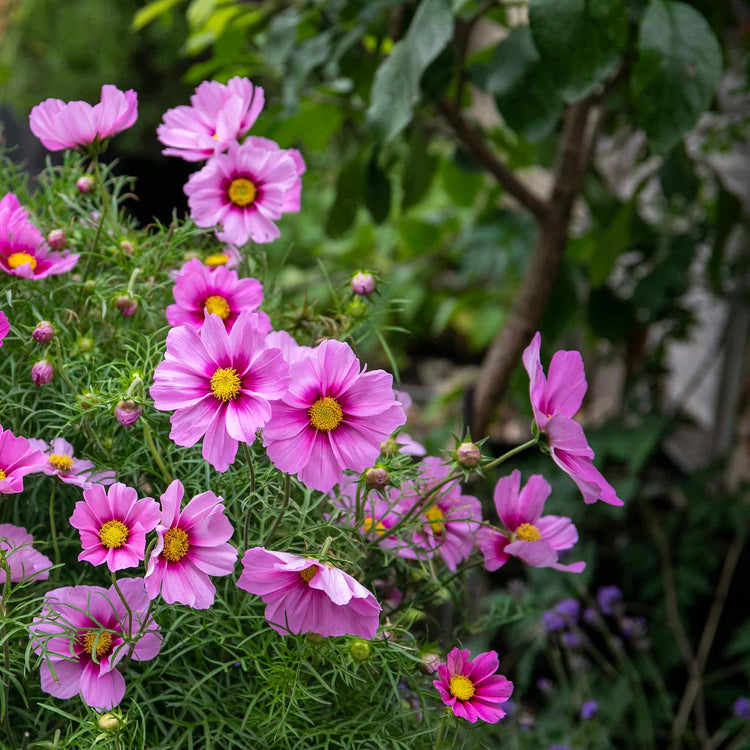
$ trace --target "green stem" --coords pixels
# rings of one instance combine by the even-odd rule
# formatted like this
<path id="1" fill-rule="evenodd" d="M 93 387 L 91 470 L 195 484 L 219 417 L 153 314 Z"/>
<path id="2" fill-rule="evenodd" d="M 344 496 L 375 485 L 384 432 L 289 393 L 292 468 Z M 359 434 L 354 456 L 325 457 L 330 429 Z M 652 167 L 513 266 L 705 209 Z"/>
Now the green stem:
<path id="1" fill-rule="evenodd" d="M 325 557 L 331 544 L 333 541 L 333 537 L 328 536 L 325 540 L 320 550 L 318 556 L 320 560 Z"/>
<path id="2" fill-rule="evenodd" d="M 143 426 L 144 435 L 149 450 L 155 462 L 159 468 L 166 482 L 171 484 L 172 480 L 172 476 L 166 466 L 164 461 L 159 453 L 153 438 L 151 430 L 146 420 L 140 420 Z"/>
<path id="3" fill-rule="evenodd" d="M 2 637 L 4 666 L 5 672 L 3 679 L 4 711 L 2 719 L 12 746 L 15 747 L 10 728 L 9 712 L 10 666 L 10 651 L 5 622 L 8 612 L 8 606 L 11 582 L 11 575 L 10 566 L 8 562 L 4 551 L 0 549 L 0 568 L 5 572 L 5 579 L 3 589 L 2 600 L 0 603 L 0 615 L 2 618 L 2 624 L 0 627 L 0 639 Z"/>
<path id="4" fill-rule="evenodd" d="M 133 617 L 133 613 L 117 582 L 115 572 L 111 572 L 111 577 L 112 583 L 128 614 L 128 637 L 132 636 Z"/>
<path id="5" fill-rule="evenodd" d="M 439 726 L 435 744 L 434 749 L 438 750 L 442 747 L 442 743 L 447 725 L 448 715 L 447 710 L 443 715 Z"/>
<path id="6" fill-rule="evenodd" d="M 59 568 L 61 561 L 59 546 L 57 535 L 55 519 L 55 504 L 56 482 L 55 480 L 52 484 L 49 501 L 49 514 L 50 532 L 52 540 L 54 555 L 55 570 L 53 572 L 53 579 L 57 580 L 59 573 Z"/>
<path id="7" fill-rule="evenodd" d="M 136 267 L 131 274 L 128 283 L 127 287 L 127 291 L 128 295 L 132 295 L 135 282 L 137 278 L 141 271 L 140 267 Z"/>
<path id="8" fill-rule="evenodd" d="M 55 345 L 58 365 L 60 374 L 64 381 L 69 387 L 73 394 L 77 394 L 77 389 L 72 382 L 67 374 L 65 365 L 62 357 L 62 353 L 59 339 L 56 335 L 55 340 Z"/>
<path id="9" fill-rule="evenodd" d="M 291 476 L 287 474 L 285 476 L 285 492 L 282 506 L 271 528 L 263 542 L 262 546 L 266 546 L 272 539 L 287 509 L 289 503 L 291 491 Z"/>
<path id="10" fill-rule="evenodd" d="M 514 448 L 497 458 L 481 466 L 483 471 L 488 470 L 504 462 L 513 456 L 528 448 L 533 446 L 539 442 L 539 437 L 537 436 L 522 444 Z"/>
<path id="11" fill-rule="evenodd" d="M 102 208 L 101 213 L 92 247 L 88 254 L 86 265 L 83 274 L 84 281 L 87 279 L 92 261 L 97 248 L 109 207 L 109 196 L 102 178 L 98 160 L 95 156 L 92 162 L 96 182 L 101 194 L 102 204 Z"/>

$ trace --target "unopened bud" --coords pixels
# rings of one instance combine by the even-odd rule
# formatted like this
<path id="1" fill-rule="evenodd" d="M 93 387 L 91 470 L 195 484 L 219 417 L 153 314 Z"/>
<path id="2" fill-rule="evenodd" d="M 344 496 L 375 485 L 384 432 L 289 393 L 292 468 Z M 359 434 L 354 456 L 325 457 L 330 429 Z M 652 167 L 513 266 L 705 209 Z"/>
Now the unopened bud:
<path id="1" fill-rule="evenodd" d="M 93 350 L 95 343 L 92 338 L 87 336 L 83 336 L 78 339 L 77 342 L 78 347 L 81 352 L 90 352 Z"/>
<path id="2" fill-rule="evenodd" d="M 359 639 L 355 639 L 351 644 L 349 648 L 351 657 L 358 662 L 366 661 L 369 657 L 371 649 L 370 645 L 367 640 Z"/>
<path id="3" fill-rule="evenodd" d="M 87 410 L 91 408 L 97 403 L 96 395 L 89 391 L 81 394 L 76 398 L 81 409 Z"/>
<path id="4" fill-rule="evenodd" d="M 346 309 L 349 316 L 356 319 L 365 316 L 368 312 L 366 303 L 360 297 L 354 297 L 349 302 Z"/>
<path id="5" fill-rule="evenodd" d="M 138 420 L 142 412 L 142 408 L 132 400 L 120 400 L 115 409 L 115 416 L 119 423 L 124 426 L 131 426 Z"/>
<path id="6" fill-rule="evenodd" d="M 421 662 L 419 668 L 425 674 L 432 674 L 436 672 L 441 661 L 439 655 L 435 653 L 429 652 L 421 655 Z"/>
<path id="7" fill-rule="evenodd" d="M 95 181 L 92 175 L 84 175 L 77 180 L 76 185 L 77 189 L 82 193 L 87 194 L 93 191 L 95 186 Z"/>
<path id="8" fill-rule="evenodd" d="M 378 490 L 383 488 L 389 484 L 390 480 L 390 476 L 388 472 L 385 468 L 379 466 L 375 466 L 368 469 L 365 473 L 365 482 L 369 488 Z"/>
<path id="9" fill-rule="evenodd" d="M 319 644 L 325 641 L 325 637 L 317 633 L 312 632 L 308 632 L 306 635 L 308 641 L 312 643 Z"/>
<path id="10" fill-rule="evenodd" d="M 98 717 L 97 723 L 99 728 L 104 731 L 112 732 L 120 728 L 121 724 L 121 720 L 115 715 L 111 713 L 105 713 Z"/>
<path id="11" fill-rule="evenodd" d="M 357 272 L 352 278 L 350 283 L 352 291 L 359 296 L 368 296 L 374 292 L 376 287 L 376 281 L 372 274 L 368 272 Z"/>
<path id="12" fill-rule="evenodd" d="M 456 451 L 457 458 L 459 465 L 465 468 L 471 468 L 477 465 L 481 459 L 481 452 L 478 446 L 471 442 L 464 442 L 459 445 Z"/>
<path id="13" fill-rule="evenodd" d="M 380 443 L 381 454 L 387 457 L 392 457 L 398 454 L 399 450 L 398 444 L 394 438 L 390 436 L 387 440 Z"/>
<path id="14" fill-rule="evenodd" d="M 48 343 L 53 339 L 55 331 L 53 326 L 48 320 L 43 320 L 38 322 L 32 333 L 33 338 L 38 342 L 42 344 Z"/>
<path id="15" fill-rule="evenodd" d="M 123 294 L 118 296 L 115 305 L 121 313 L 123 317 L 129 317 L 135 314 L 138 308 L 138 304 L 137 300 L 128 294 Z"/>
<path id="16" fill-rule="evenodd" d="M 31 372 L 32 380 L 37 387 L 48 384 L 54 379 L 55 371 L 53 366 L 47 359 L 43 359 L 36 362 L 33 366 Z"/>
<path id="17" fill-rule="evenodd" d="M 67 243 L 67 239 L 66 232 L 62 229 L 58 228 L 50 231 L 47 237 L 47 241 L 50 247 L 55 250 L 60 250 L 64 249 Z"/>
<path id="18" fill-rule="evenodd" d="M 132 255 L 134 251 L 134 246 L 130 241 L 126 240 L 122 240 L 120 243 L 120 247 L 122 251 L 128 255 Z"/>

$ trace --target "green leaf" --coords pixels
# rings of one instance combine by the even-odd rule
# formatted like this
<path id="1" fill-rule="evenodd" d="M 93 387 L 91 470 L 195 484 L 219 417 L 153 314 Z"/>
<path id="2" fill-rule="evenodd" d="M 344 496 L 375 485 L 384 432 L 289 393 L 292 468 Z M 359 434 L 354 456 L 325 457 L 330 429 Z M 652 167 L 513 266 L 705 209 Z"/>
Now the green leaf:
<path id="1" fill-rule="evenodd" d="M 391 185 L 388 177 L 377 164 L 377 152 L 369 160 L 366 171 L 366 205 L 375 223 L 380 224 L 387 218 L 390 211 L 391 201 Z"/>
<path id="2" fill-rule="evenodd" d="M 402 177 L 402 210 L 406 210 L 420 202 L 428 190 L 434 176 L 438 161 L 437 157 L 431 156 L 428 152 L 429 141 L 424 131 L 419 129 L 415 129 L 410 140 L 408 156 L 404 165 Z"/>
<path id="3" fill-rule="evenodd" d="M 721 76 L 722 60 L 720 46 L 705 18 L 693 8 L 683 3 L 658 0 L 649 6 L 642 20 L 638 44 L 639 55 L 631 79 L 632 92 L 639 111 L 639 122 L 646 132 L 652 147 L 657 152 L 664 153 L 676 144 L 710 105 Z"/>
<path id="4" fill-rule="evenodd" d="M 563 108 L 563 103 L 550 76 L 548 68 L 541 59 L 535 46 L 529 27 L 517 26 L 512 29 L 507 37 L 499 43 L 492 59 L 487 66 L 478 66 L 471 71 L 471 78 L 483 90 L 495 96 L 497 105 L 508 126 L 528 140 L 537 141 L 548 135 L 555 127 Z"/>
<path id="5" fill-rule="evenodd" d="M 485 182 L 483 173 L 475 171 L 468 171 L 462 168 L 457 159 L 443 159 L 441 167 L 441 176 L 444 189 L 453 203 L 459 206 L 468 207 L 473 206 L 478 194 Z M 456 156 L 461 153 L 457 151 Z"/>
<path id="6" fill-rule="evenodd" d="M 631 224 L 635 208 L 635 200 L 631 200 L 620 208 L 612 221 L 599 235 L 595 244 L 595 250 L 590 260 L 588 270 L 590 282 L 594 288 L 601 286 L 608 278 L 618 258 L 630 246 Z"/>
<path id="7" fill-rule="evenodd" d="M 413 108 L 420 98 L 419 83 L 424 71 L 438 56 L 452 38 L 453 30 L 453 12 L 450 0 L 422 0 L 405 36 L 393 49 L 390 55 L 377 70 L 371 91 L 371 102 L 367 114 L 367 120 L 377 138 L 386 142 L 391 140 L 402 131 L 411 120 Z"/>
<path id="8" fill-rule="evenodd" d="M 334 203 L 329 212 L 326 227 L 327 234 L 331 237 L 338 237 L 351 227 L 356 217 L 357 209 L 361 202 L 363 181 L 362 166 L 357 156 L 342 167 L 337 181 L 336 196 Z"/>
<path id="9" fill-rule="evenodd" d="M 133 17 L 132 26 L 134 30 L 138 31 L 185 0 L 154 0 L 139 10 Z"/>
<path id="10" fill-rule="evenodd" d="M 593 90 L 613 72 L 626 45 L 628 28 L 627 11 L 624 0 L 531 0 L 529 7 L 529 22 L 535 44 L 563 99 L 570 102 L 583 98 Z"/>

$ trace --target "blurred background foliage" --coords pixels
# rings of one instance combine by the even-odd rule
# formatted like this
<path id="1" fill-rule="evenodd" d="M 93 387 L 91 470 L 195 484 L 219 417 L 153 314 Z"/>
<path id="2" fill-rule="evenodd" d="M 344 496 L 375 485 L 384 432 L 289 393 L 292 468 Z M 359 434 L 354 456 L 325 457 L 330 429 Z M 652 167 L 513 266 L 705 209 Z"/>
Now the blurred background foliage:
<path id="1" fill-rule="evenodd" d="M 730 715 L 731 701 L 750 690 L 750 648 L 745 581 L 732 573 L 746 569 L 747 473 L 750 432 L 747 366 L 748 342 L 748 10 L 740 1 L 540 0 L 503 2 L 462 0 L 274 0 L 256 3 L 227 0 L 0 0 L 0 92 L 6 140 L 34 171 L 41 158 L 24 125 L 30 107 L 45 97 L 96 99 L 104 81 L 139 91 L 140 121 L 117 141 L 118 170 L 138 177 L 133 213 L 142 224 L 186 210 L 183 185 L 191 166 L 162 156 L 154 132 L 164 110 L 185 102 L 199 81 L 245 75 L 265 88 L 267 106 L 253 132 L 301 149 L 308 163 L 301 214 L 284 220 L 281 239 L 268 249 L 280 294 L 297 301 L 301 326 L 307 304 L 322 312 L 331 304 L 328 280 L 342 290 L 352 272 L 367 267 L 382 279 L 372 305 L 383 333 L 362 344 L 371 364 L 396 368 L 416 402 L 414 432 L 435 452 L 466 424 L 485 424 L 495 449 L 514 443 L 527 428 L 526 376 L 518 367 L 478 418 L 473 384 L 494 375 L 485 352 L 518 322 L 517 305 L 545 232 L 557 251 L 527 325 L 542 329 L 546 352 L 577 347 L 584 352 L 591 390 L 583 414 L 598 460 L 626 502 L 626 511 L 586 511 L 565 479 L 556 486 L 557 512 L 572 515 L 597 562 L 583 580 L 588 587 L 615 582 L 648 622 L 655 668 L 664 685 L 649 680 L 639 711 L 650 713 L 651 743 L 741 747 L 748 734 Z M 607 706 L 599 717 L 610 729 L 581 739 L 575 747 L 628 746 L 621 685 L 595 666 L 573 672 L 573 681 L 592 680 Z M 538 725 L 519 746 L 538 747 L 549 738 L 565 741 L 576 705 L 554 712 L 530 689 L 528 701 Z M 557 227 L 522 199 L 498 163 L 547 207 L 560 189 L 573 191 L 569 213 Z M 543 591 L 542 608 L 577 590 L 579 582 L 535 570 L 522 597 Z M 558 179 L 576 112 L 587 118 L 578 169 Z M 520 694 L 557 659 L 550 650 L 529 649 L 518 679 Z M 511 565 L 478 583 L 493 602 L 522 570 Z M 512 653 L 512 635 L 494 630 L 489 615 L 480 639 Z M 695 681 L 701 687 L 684 708 Z M 649 671 L 639 660 L 634 675 Z M 357 300 L 345 312 L 358 316 Z"/>

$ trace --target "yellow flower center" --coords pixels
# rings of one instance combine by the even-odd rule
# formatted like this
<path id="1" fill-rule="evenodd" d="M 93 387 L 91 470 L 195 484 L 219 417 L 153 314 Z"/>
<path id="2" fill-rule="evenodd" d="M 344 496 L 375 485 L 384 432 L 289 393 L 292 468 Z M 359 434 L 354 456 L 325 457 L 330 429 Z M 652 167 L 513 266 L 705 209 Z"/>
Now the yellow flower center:
<path id="1" fill-rule="evenodd" d="M 430 523 L 430 527 L 435 534 L 441 534 L 444 529 L 443 518 L 444 520 L 444 515 L 441 509 L 436 504 L 425 513 L 425 517 Z"/>
<path id="2" fill-rule="evenodd" d="M 6 474 L 1 468 L 0 470 L 0 481 L 2 481 L 6 479 Z"/>
<path id="3" fill-rule="evenodd" d="M 365 533 L 369 533 L 370 531 L 374 530 L 377 535 L 383 535 L 387 528 L 380 522 L 375 523 L 374 518 L 368 517 L 364 519 L 363 525 L 363 529 Z"/>
<path id="4" fill-rule="evenodd" d="M 219 295 L 214 295 L 205 299 L 204 308 L 209 314 L 217 314 L 222 320 L 226 320 L 229 316 L 231 311 L 230 307 L 226 299 Z"/>
<path id="5" fill-rule="evenodd" d="M 216 132 L 210 136 L 214 139 L 219 140 L 219 137 L 217 133 Z"/>
<path id="6" fill-rule="evenodd" d="M 300 577 L 308 584 L 314 578 L 318 571 L 318 567 L 316 565 L 312 565 L 299 572 Z"/>
<path id="7" fill-rule="evenodd" d="M 522 541 L 538 541 L 542 539 L 541 533 L 535 525 L 524 523 L 517 528 L 516 533 L 517 538 Z"/>
<path id="8" fill-rule="evenodd" d="M 51 454 L 48 459 L 50 466 L 61 474 L 66 474 L 70 472 L 73 466 L 73 458 L 70 456 L 62 454 Z"/>
<path id="9" fill-rule="evenodd" d="M 187 532 L 180 528 L 175 527 L 170 529 L 165 533 L 164 538 L 163 550 L 161 554 L 163 558 L 170 562 L 177 562 L 183 558 L 187 553 L 190 546 Z"/>
<path id="10" fill-rule="evenodd" d="M 83 643 L 85 651 L 91 656 L 95 651 L 97 659 L 101 659 L 112 651 L 112 636 L 110 632 L 103 630 L 86 631 L 83 635 Z"/>
<path id="11" fill-rule="evenodd" d="M 212 392 L 216 398 L 226 402 L 234 399 L 239 395 L 241 388 L 241 381 L 237 371 L 233 368 L 218 368 L 212 376 L 210 383 L 210 387 Z"/>
<path id="12" fill-rule="evenodd" d="M 343 421 L 343 413 L 341 408 L 337 401 L 331 397 L 322 397 L 315 401 L 313 405 L 308 408 L 308 412 L 310 423 L 315 429 L 328 432 L 333 430 Z"/>
<path id="13" fill-rule="evenodd" d="M 452 696 L 460 700 L 468 700 L 474 696 L 475 692 L 474 686 L 470 679 L 465 676 L 456 674 L 456 675 L 451 676 L 449 683 L 449 691 Z"/>
<path id="14" fill-rule="evenodd" d="M 99 534 L 102 545 L 110 549 L 116 549 L 122 547 L 129 537 L 129 530 L 125 524 L 117 520 L 111 520 L 104 523 L 100 529 Z"/>
<path id="15" fill-rule="evenodd" d="M 240 207 L 244 207 L 250 204 L 255 200 L 256 194 L 256 187 L 254 183 L 247 179 L 243 178 L 237 178 L 232 181 L 229 186 L 227 192 L 230 201 Z"/>
<path id="16" fill-rule="evenodd" d="M 205 265 L 211 267 L 216 267 L 224 265 L 228 262 L 229 258 L 228 254 L 222 253 L 218 253 L 214 254 L 211 254 L 205 257 L 204 262 Z"/>
<path id="17" fill-rule="evenodd" d="M 23 252 L 19 252 L 13 253 L 8 257 L 8 264 L 11 270 L 28 263 L 31 267 L 32 271 L 36 269 L 37 265 L 37 260 L 33 255 Z"/>

